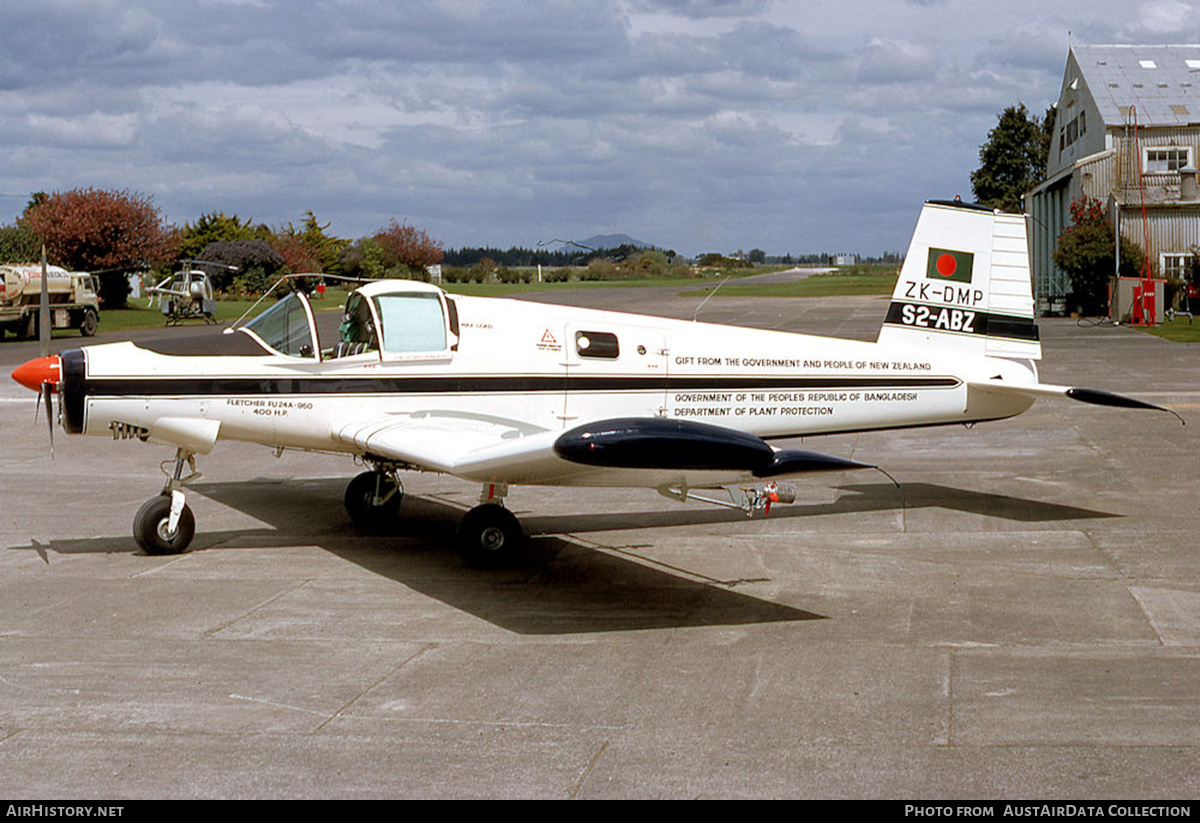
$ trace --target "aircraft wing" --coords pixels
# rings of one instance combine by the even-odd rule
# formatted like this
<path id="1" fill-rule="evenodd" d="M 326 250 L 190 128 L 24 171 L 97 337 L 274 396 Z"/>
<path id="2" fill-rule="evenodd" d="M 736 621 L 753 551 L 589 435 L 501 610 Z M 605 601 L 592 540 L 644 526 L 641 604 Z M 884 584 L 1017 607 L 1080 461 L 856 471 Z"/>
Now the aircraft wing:
<path id="1" fill-rule="evenodd" d="M 392 415 L 348 423 L 332 433 L 335 439 L 355 446 L 368 454 L 411 465 L 424 470 L 446 473 L 465 478 L 484 481 L 551 474 L 559 461 L 552 446 L 560 433 L 529 426 L 509 420 L 448 412 Z"/>
<path id="2" fill-rule="evenodd" d="M 708 424 L 660 418 L 624 418 L 595 421 L 564 432 L 532 428 L 511 420 L 450 412 L 394 415 L 346 424 L 333 433 L 335 438 L 369 455 L 472 480 L 538 484 L 614 472 L 626 477 L 660 475 L 664 482 L 685 476 L 774 478 L 819 471 L 870 468 L 874 465 L 809 451 L 775 448 L 752 434 Z"/>
<path id="3" fill-rule="evenodd" d="M 1031 398 L 1044 397 L 1064 397 L 1095 405 L 1164 411 L 1173 415 L 1183 422 L 1183 418 L 1171 409 L 1122 395 L 1101 390 L 1048 384 L 1018 384 L 993 379 L 967 381 L 968 389 L 999 394 L 1017 395 Z"/>

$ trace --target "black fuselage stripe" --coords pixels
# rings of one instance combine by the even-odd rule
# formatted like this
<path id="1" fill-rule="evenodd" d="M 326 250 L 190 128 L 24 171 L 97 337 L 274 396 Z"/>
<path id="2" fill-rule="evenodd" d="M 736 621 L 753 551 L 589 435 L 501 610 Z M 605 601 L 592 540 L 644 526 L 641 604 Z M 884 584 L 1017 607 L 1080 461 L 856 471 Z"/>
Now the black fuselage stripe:
<path id="1" fill-rule="evenodd" d="M 939 332 L 1001 338 L 1019 341 L 1035 342 L 1040 339 L 1038 327 L 1032 318 L 993 313 L 955 305 L 946 305 L 909 301 L 890 303 L 884 324 L 926 332 Z M 923 315 L 913 315 L 922 308 L 926 310 Z M 953 327 L 956 321 L 961 327 Z M 912 310 L 906 315 L 905 308 Z"/>
<path id="2" fill-rule="evenodd" d="M 751 392 L 778 390 L 819 390 L 950 389 L 962 385 L 959 379 L 945 376 L 811 377 L 668 377 L 470 376 L 440 376 L 436 377 L 283 378 L 200 377 L 192 378 L 87 378 L 83 388 L 86 397 L 147 397 L 371 394 L 376 395 L 508 393 L 542 393 L 632 391 L 680 391 L 721 390 Z"/>

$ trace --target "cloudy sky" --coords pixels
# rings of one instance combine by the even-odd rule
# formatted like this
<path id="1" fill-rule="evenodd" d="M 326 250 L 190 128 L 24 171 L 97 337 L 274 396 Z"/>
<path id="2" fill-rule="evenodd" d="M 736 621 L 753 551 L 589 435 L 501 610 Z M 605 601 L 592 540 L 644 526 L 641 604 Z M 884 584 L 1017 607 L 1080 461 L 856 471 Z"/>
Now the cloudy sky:
<path id="1" fill-rule="evenodd" d="M 849 250 L 868 253 L 905 249 L 922 200 L 969 193 L 980 146 L 1002 108 L 1021 101 L 1039 115 L 1057 96 L 1069 43 L 1194 43 L 1200 36 L 1200 4 L 1178 0 L 613 0 L 188 0 L 0 0 L 0 223 L 11 223 L 32 192 L 87 187 L 126 189 L 150 196 L 169 221 L 181 225 L 215 210 L 275 225 L 299 221 L 309 208 L 340 237 L 369 235 L 393 218 L 420 226 L 447 246 L 533 244 L 619 231 L 686 254 L 760 247 L 771 253 Z"/>

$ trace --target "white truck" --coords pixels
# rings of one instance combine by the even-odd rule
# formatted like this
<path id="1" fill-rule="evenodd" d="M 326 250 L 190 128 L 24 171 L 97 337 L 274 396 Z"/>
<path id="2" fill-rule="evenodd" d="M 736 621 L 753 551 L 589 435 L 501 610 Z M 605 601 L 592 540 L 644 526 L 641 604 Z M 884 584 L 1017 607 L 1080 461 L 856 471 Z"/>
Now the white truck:
<path id="1" fill-rule="evenodd" d="M 94 275 L 82 272 L 69 272 L 57 266 L 47 266 L 47 283 L 51 328 L 78 328 L 84 337 L 96 334 L 99 319 L 99 301 L 97 283 Z M 0 338 L 9 330 L 22 340 L 38 337 L 38 321 L 41 290 L 42 268 L 40 264 L 0 265 Z"/>

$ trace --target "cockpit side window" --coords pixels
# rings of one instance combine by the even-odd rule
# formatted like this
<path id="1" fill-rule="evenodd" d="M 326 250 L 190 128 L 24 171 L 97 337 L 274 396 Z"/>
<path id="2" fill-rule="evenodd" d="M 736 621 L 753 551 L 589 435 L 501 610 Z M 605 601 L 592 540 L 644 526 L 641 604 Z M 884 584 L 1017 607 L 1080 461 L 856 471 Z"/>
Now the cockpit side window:
<path id="1" fill-rule="evenodd" d="M 436 293 L 387 294 L 374 297 L 382 328 L 382 345 L 385 353 L 394 354 L 444 351 L 447 346 L 446 325 L 441 301 Z"/>

